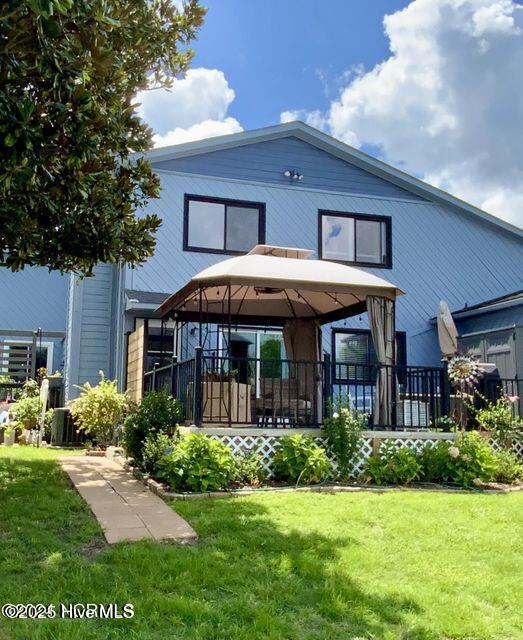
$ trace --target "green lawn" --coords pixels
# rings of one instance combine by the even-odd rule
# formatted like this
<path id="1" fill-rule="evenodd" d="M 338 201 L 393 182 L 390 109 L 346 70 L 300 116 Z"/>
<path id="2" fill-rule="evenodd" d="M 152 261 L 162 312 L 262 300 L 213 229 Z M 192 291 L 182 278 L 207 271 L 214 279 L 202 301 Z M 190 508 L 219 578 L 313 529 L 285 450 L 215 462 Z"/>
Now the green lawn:
<path id="1" fill-rule="evenodd" d="M 173 506 L 194 525 L 201 538 L 195 548 L 147 542 L 105 546 L 96 522 L 64 478 L 51 450 L 0 448 L 0 602 L 133 603 L 136 611 L 133 620 L 64 620 L 0 621 L 0 640 L 187 639 L 213 640 L 318 639 L 511 639 L 523 638 L 523 494 L 499 495 L 390 492 L 383 494 L 263 494 L 239 499 L 177 503 Z"/>

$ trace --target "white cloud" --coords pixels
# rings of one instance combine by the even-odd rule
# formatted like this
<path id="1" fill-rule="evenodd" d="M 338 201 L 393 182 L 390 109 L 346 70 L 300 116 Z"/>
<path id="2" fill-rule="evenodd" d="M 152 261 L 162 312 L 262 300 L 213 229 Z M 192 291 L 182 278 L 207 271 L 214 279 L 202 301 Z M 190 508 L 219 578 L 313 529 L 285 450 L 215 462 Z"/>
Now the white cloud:
<path id="1" fill-rule="evenodd" d="M 242 127 L 236 119 L 228 115 L 228 109 L 235 96 L 235 92 L 229 85 L 222 71 L 216 69 L 196 68 L 188 71 L 184 78 L 174 80 L 172 89 L 157 89 L 139 92 L 137 102 L 141 103 L 137 114 L 155 130 L 154 142 L 156 147 L 181 143 L 202 138 L 241 131 Z"/>
<path id="2" fill-rule="evenodd" d="M 280 122 L 283 123 L 299 120 L 303 121 L 313 127 L 320 129 L 325 129 L 327 123 L 325 114 L 318 110 L 311 111 L 301 110 L 287 110 L 280 113 Z"/>
<path id="3" fill-rule="evenodd" d="M 390 41 L 391 56 L 367 72 L 351 77 L 325 114 L 328 128 L 333 135 L 355 146 L 371 145 L 379 148 L 384 159 L 512 222 L 523 226 L 523 58 L 523 7 L 510 0 L 414 0 L 404 9 L 384 18 L 385 31 Z"/>
<path id="4" fill-rule="evenodd" d="M 186 128 L 177 127 L 163 135 L 154 135 L 154 147 L 162 147 L 217 136 L 239 132 L 243 130 L 236 118 L 228 117 L 223 120 L 205 120 Z"/>

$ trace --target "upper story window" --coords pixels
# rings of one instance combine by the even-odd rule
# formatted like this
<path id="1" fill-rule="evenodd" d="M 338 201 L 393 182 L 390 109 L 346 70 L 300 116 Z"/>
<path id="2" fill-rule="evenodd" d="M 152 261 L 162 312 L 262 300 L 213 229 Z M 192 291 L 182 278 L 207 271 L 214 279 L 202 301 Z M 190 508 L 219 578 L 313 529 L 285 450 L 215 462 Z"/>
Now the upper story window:
<path id="1" fill-rule="evenodd" d="M 343 262 L 359 266 L 391 268 L 392 264 L 391 237 L 391 221 L 390 217 L 326 211 L 322 210 L 319 214 L 319 257 L 324 259 Z"/>
<path id="2" fill-rule="evenodd" d="M 184 250 L 231 254 L 239 254 L 247 252 L 257 244 L 263 244 L 265 240 L 265 204 L 192 195 L 185 195 L 184 218 Z"/>

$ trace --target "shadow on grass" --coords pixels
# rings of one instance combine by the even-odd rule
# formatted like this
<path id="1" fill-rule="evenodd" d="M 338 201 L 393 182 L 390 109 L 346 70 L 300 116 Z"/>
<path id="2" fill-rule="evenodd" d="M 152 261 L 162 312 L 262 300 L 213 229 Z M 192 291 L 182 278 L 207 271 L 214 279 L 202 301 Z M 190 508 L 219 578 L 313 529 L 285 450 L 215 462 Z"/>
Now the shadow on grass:
<path id="1" fill-rule="evenodd" d="M 347 537 L 325 536 L 317 532 L 286 529 L 274 521 L 262 503 L 246 499 L 209 501 L 178 506 L 179 512 L 188 516 L 200 535 L 199 545 L 190 547 L 144 542 L 105 547 L 100 553 L 84 554 L 83 549 L 101 546 L 100 529 L 80 497 L 68 485 L 56 461 L 14 460 L 0 459 L 1 558 L 0 602 L 67 602 L 134 603 L 135 616 L 132 620 L 93 621 L 81 620 L 15 621 L 10 624 L 16 638 L 106 638 L 109 630 L 112 638 L 136 637 L 142 639 L 164 638 L 211 639 L 338 639 L 377 638 L 427 639 L 437 637 L 406 621 L 407 614 L 423 615 L 414 601 L 388 594 L 369 592 L 339 565 L 344 550 L 358 543 Z"/>

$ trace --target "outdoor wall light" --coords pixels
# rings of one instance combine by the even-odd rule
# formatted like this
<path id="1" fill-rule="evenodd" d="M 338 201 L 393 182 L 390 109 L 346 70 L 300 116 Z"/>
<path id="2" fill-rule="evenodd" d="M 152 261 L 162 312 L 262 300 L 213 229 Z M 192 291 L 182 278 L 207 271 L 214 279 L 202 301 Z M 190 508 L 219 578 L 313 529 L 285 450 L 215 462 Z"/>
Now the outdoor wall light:
<path id="1" fill-rule="evenodd" d="M 285 170 L 283 174 L 284 176 L 293 180 L 301 181 L 303 179 L 303 175 L 299 173 L 296 169 L 291 170 L 287 169 L 288 170 Z"/>

